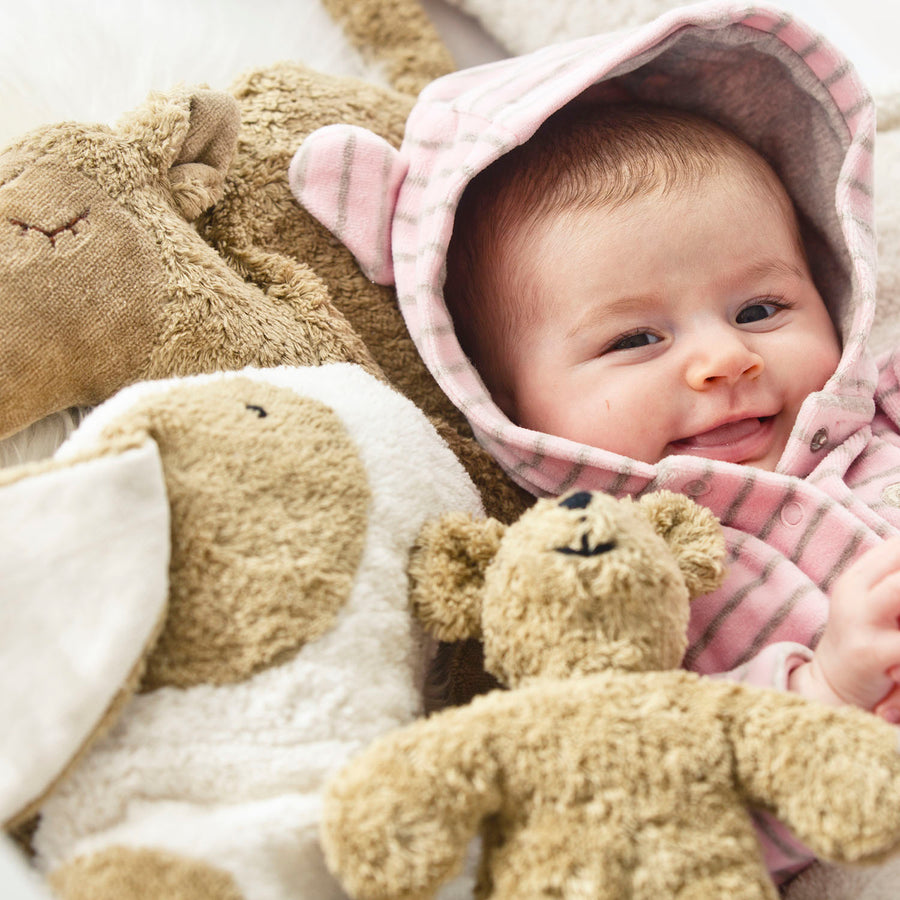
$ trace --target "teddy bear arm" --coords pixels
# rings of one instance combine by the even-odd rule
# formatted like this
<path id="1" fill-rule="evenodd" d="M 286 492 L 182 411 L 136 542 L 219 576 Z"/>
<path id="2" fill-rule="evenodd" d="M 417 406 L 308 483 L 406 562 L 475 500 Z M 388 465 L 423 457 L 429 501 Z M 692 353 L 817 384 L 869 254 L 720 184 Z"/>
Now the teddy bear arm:
<path id="1" fill-rule="evenodd" d="M 797 695 L 761 690 L 741 691 L 741 705 L 733 711 L 731 738 L 735 756 L 736 778 L 749 803 L 769 810 L 819 856 L 838 862 L 871 862 L 900 847 L 900 756 L 897 730 L 869 713 L 853 707 L 833 708 L 806 701 Z"/>
<path id="2" fill-rule="evenodd" d="M 491 760 L 477 749 L 482 745 L 477 724 L 466 727 L 467 716 L 451 715 L 465 710 L 452 710 L 385 736 L 356 757 L 327 785 L 323 804 L 322 841 L 327 863 L 349 894 L 359 900 L 415 900 L 432 897 L 440 886 L 462 870 L 471 841 L 476 835 L 483 818 L 500 808 L 499 786 Z"/>

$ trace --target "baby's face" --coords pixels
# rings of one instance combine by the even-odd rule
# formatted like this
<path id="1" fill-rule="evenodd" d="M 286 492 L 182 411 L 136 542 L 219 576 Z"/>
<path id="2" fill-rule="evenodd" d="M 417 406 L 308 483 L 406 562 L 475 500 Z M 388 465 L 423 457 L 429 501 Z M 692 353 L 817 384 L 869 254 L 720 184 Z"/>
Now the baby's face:
<path id="1" fill-rule="evenodd" d="M 518 340 L 508 351 L 510 396 L 497 399 L 519 425 L 654 463 L 670 454 L 687 454 L 774 470 L 779 461 L 804 398 L 822 388 L 839 363 L 840 342 L 796 240 L 796 225 L 768 191 L 740 192 L 732 178 L 709 176 L 699 189 L 632 200 L 617 208 L 576 211 L 542 221 L 512 250 L 506 262 L 513 282 L 536 295 L 538 314 L 516 324 Z"/>

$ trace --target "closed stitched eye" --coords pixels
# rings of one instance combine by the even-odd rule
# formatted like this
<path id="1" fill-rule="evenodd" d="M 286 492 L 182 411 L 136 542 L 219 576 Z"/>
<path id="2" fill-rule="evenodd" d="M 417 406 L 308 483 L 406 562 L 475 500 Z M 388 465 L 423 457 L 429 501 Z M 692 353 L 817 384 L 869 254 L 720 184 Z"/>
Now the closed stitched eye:
<path id="1" fill-rule="evenodd" d="M 257 405 L 247 404 L 246 409 L 253 412 L 257 414 L 259 418 L 265 418 L 268 414 L 264 408 Z"/>
<path id="2" fill-rule="evenodd" d="M 73 218 L 68 222 L 54 229 L 46 229 L 19 219 L 9 218 L 9 222 L 20 229 L 23 235 L 29 232 L 34 231 L 44 235 L 49 241 L 52 247 L 56 247 L 56 240 L 63 233 L 70 232 L 77 235 L 79 225 L 87 220 L 91 209 L 88 209 Z"/>

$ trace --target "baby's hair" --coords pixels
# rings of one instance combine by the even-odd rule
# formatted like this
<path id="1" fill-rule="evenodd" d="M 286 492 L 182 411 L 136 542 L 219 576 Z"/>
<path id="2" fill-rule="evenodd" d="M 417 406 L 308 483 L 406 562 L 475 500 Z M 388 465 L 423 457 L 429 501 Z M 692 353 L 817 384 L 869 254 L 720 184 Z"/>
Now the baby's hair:
<path id="1" fill-rule="evenodd" d="M 505 267 L 499 264 L 507 240 L 527 233 L 528 227 L 550 215 L 599 207 L 616 208 L 632 199 L 655 193 L 664 198 L 671 191 L 695 188 L 706 176 L 719 173 L 730 161 L 729 172 L 746 180 L 746 190 L 769 190 L 790 217 L 795 215 L 775 173 L 757 152 L 727 129 L 703 117 L 676 109 L 644 105 L 575 103 L 549 118 L 528 141 L 509 152 L 474 178 L 460 200 L 448 253 L 444 296 L 461 345 L 494 395 L 505 392 L 503 350 L 515 336 L 515 327 L 534 313 L 532 299 Z"/>

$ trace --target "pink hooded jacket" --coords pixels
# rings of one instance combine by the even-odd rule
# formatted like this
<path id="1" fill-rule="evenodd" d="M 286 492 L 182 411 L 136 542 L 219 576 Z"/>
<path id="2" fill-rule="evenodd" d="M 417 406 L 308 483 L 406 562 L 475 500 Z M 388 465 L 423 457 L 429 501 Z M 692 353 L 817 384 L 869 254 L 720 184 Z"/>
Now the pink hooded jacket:
<path id="1" fill-rule="evenodd" d="M 851 66 L 825 39 L 781 11 L 767 6 L 716 2 L 680 8 L 636 29 L 587 38 L 453 74 L 434 82 L 422 93 L 412 113 L 399 151 L 365 130 L 337 125 L 316 132 L 303 143 L 290 168 L 291 185 L 299 201 L 348 245 L 372 280 L 396 286 L 403 315 L 422 357 L 446 394 L 467 417 L 477 436 L 514 480 L 536 495 L 553 495 L 575 487 L 636 496 L 662 488 L 685 493 L 712 509 L 724 526 L 729 546 L 728 577 L 721 590 L 694 602 L 686 667 L 784 688 L 791 668 L 809 656 L 822 631 L 835 578 L 860 554 L 899 530 L 900 522 L 900 363 L 893 355 L 876 362 L 865 347 L 874 315 L 876 254 L 872 188 L 874 107 Z M 728 126 L 761 151 L 773 165 L 808 225 L 807 248 L 813 275 L 843 339 L 843 354 L 837 370 L 822 391 L 807 398 L 775 473 L 680 454 L 649 464 L 514 425 L 496 406 L 457 341 L 442 296 L 445 257 L 458 199 L 471 178 L 504 153 L 528 139 L 549 115 L 588 92 L 690 109 Z M 769 868 L 786 872 L 803 864 L 801 857 L 774 832 Z"/>

